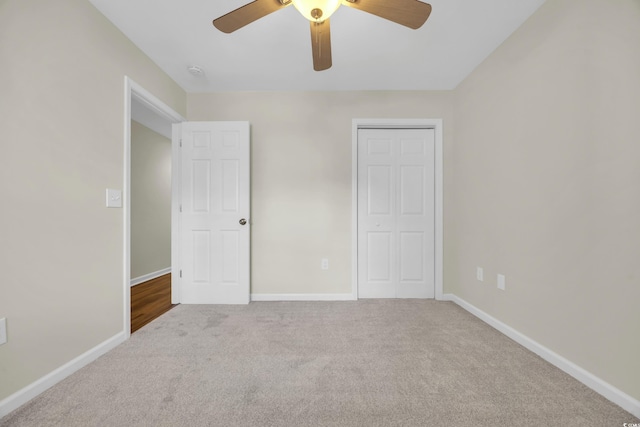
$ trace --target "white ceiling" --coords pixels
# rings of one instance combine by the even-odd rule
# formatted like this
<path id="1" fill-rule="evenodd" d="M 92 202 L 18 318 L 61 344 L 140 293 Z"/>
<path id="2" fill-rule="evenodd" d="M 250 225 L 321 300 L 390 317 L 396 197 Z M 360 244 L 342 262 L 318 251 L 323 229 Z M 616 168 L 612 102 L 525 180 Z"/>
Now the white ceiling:
<path id="1" fill-rule="evenodd" d="M 211 24 L 212 20 L 251 1 L 248 0 L 89 0 L 104 15 L 184 89 L 189 93 L 225 91 L 280 90 L 449 90 L 454 88 L 533 13 L 546 0 L 430 0 L 433 10 L 426 23 L 418 30 L 413 30 L 342 5 L 331 18 L 333 68 L 320 72 L 313 71 L 309 23 L 291 6 L 265 17 L 231 34 L 222 33 Z M 205 71 L 201 77 L 195 77 L 186 70 L 190 65 L 197 65 Z"/>

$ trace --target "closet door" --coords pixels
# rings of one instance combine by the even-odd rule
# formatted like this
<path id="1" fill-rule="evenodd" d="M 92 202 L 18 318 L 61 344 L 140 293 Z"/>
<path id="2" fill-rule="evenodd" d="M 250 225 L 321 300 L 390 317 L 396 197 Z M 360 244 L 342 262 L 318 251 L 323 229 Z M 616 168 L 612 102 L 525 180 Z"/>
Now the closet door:
<path id="1" fill-rule="evenodd" d="M 435 293 L 435 133 L 433 129 L 358 129 L 358 298 L 433 298 Z"/>

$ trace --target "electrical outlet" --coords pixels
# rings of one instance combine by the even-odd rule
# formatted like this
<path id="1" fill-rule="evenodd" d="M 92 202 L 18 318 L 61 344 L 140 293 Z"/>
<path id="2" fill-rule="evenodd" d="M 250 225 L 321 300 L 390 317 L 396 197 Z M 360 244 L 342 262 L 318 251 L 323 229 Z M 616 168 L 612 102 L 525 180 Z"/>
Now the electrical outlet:
<path id="1" fill-rule="evenodd" d="M 482 282 L 484 280 L 483 277 L 483 268 L 481 267 L 477 267 L 476 275 L 477 279 L 477 280 Z"/>
<path id="2" fill-rule="evenodd" d="M 115 189 L 106 189 L 106 207 L 111 208 L 122 208 L 122 191 Z"/>
<path id="3" fill-rule="evenodd" d="M 501 274 L 498 274 L 497 277 L 497 285 L 498 289 L 505 290 L 505 276 Z"/>
<path id="4" fill-rule="evenodd" d="M 2 318 L 1 320 L 0 318 L 0 345 L 5 344 L 7 341 L 6 320 L 6 318 Z"/>
<path id="5" fill-rule="evenodd" d="M 323 258 L 321 261 L 321 269 L 324 270 L 328 270 L 329 268 L 329 260 L 327 258 Z"/>

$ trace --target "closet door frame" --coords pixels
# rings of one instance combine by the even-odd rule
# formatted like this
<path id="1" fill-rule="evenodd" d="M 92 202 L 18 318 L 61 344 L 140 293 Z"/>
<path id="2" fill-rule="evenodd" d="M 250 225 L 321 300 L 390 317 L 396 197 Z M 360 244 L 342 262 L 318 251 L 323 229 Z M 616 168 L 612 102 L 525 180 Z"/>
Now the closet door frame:
<path id="1" fill-rule="evenodd" d="M 435 173 L 435 300 L 444 300 L 443 291 L 443 136 L 443 119 L 352 119 L 352 126 L 352 299 L 358 299 L 358 129 L 433 129 L 435 133 L 435 163 L 434 167 Z"/>

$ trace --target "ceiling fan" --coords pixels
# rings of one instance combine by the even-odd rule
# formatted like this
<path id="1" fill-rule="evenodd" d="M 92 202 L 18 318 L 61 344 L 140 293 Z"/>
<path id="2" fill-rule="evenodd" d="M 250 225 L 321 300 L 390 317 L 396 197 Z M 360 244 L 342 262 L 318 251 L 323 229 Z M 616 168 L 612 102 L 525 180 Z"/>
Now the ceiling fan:
<path id="1" fill-rule="evenodd" d="M 380 17 L 413 29 L 417 29 L 422 26 L 431 13 L 431 5 L 417 0 L 255 0 L 212 21 L 213 25 L 222 32 L 231 33 L 271 13 L 289 6 L 293 4 L 300 13 L 310 21 L 313 62 L 314 70 L 321 71 L 330 68 L 332 64 L 331 56 L 330 27 L 329 17 L 342 5 L 373 14 Z"/>

